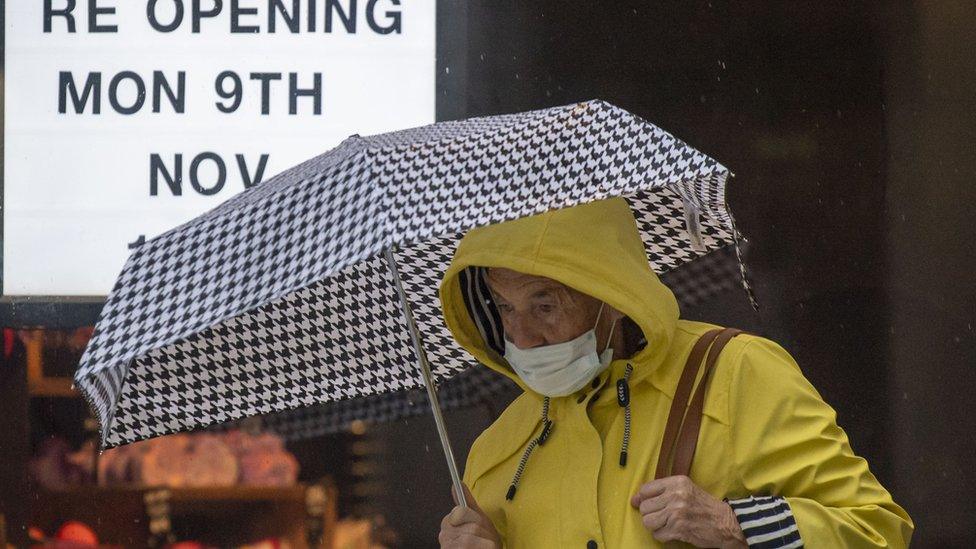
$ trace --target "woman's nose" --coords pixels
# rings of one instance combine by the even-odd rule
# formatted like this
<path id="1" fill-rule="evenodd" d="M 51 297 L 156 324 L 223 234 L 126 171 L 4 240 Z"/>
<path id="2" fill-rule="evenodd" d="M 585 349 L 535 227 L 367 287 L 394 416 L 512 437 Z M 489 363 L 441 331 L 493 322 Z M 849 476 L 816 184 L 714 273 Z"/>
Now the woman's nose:
<path id="1" fill-rule="evenodd" d="M 546 341 L 543 335 L 531 321 L 523 316 L 516 313 L 511 315 L 508 322 L 504 325 L 506 338 L 514 344 L 520 349 L 527 349 L 545 345 Z"/>

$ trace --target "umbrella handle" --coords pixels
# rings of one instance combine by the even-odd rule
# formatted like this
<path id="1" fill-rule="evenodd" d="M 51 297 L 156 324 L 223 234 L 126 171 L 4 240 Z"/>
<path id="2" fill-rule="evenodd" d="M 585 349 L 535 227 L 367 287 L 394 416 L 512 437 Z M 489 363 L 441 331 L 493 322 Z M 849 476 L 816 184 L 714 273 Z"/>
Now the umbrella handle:
<path id="1" fill-rule="evenodd" d="M 404 316 L 418 360 L 418 364 L 425 384 L 440 440 L 447 462 L 458 502 L 461 507 L 468 507 L 462 485 L 441 411 L 429 364 L 423 349 L 420 332 L 415 322 L 391 248 L 386 248 L 383 253 L 393 277 Z"/>

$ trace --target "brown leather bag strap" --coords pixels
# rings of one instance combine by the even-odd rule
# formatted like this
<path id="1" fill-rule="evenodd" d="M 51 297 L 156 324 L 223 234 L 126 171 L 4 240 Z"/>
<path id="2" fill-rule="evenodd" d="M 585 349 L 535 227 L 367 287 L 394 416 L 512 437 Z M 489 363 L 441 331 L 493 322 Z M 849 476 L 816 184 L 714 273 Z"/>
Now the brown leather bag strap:
<path id="1" fill-rule="evenodd" d="M 690 353 L 679 380 L 670 409 L 656 468 L 655 479 L 668 476 L 668 468 L 675 442 L 678 436 L 693 385 L 706 351 L 717 336 L 721 333 L 723 329 L 714 329 L 701 336 Z"/>
<path id="2" fill-rule="evenodd" d="M 694 454 L 696 450 L 703 413 L 704 399 L 707 384 L 710 374 L 714 367 L 720 354 L 728 342 L 743 331 L 737 329 L 727 328 L 716 338 L 709 351 L 704 372 L 693 397 L 676 443 L 671 475 L 689 475 Z"/>

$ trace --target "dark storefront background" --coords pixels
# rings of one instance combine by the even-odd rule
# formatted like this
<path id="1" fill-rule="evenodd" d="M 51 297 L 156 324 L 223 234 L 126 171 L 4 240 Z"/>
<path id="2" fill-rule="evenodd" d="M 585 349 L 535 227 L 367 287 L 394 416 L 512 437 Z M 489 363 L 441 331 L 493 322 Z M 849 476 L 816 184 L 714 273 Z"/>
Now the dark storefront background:
<path id="1" fill-rule="evenodd" d="M 746 259 L 762 309 L 757 314 L 738 294 L 683 313 L 686 317 L 737 326 L 774 339 L 786 347 L 837 414 L 856 451 L 916 522 L 915 547 L 968 547 L 976 545 L 976 407 L 970 394 L 976 387 L 976 225 L 969 214 L 976 203 L 976 64 L 971 51 L 976 32 L 976 12 L 970 2 L 726 2 L 550 1 L 518 2 L 439 0 L 437 113 L 440 120 L 540 108 L 594 98 L 604 99 L 652 121 L 733 169 L 728 200 L 749 243 Z M 370 436 L 385 450 L 378 457 L 383 488 L 371 496 L 374 508 L 384 513 L 405 547 L 433 547 L 441 518 L 450 510 L 449 480 L 431 418 L 418 418 L 372 429 Z M 495 409 L 479 408 L 447 414 L 455 450 L 462 462 L 472 440 L 506 404 L 500 401 Z M 11 498 L 24 492 L 10 488 L 24 472 L 7 471 L 0 499 L 13 518 Z M 5 414 L 4 433 L 24 431 L 22 414 Z"/>

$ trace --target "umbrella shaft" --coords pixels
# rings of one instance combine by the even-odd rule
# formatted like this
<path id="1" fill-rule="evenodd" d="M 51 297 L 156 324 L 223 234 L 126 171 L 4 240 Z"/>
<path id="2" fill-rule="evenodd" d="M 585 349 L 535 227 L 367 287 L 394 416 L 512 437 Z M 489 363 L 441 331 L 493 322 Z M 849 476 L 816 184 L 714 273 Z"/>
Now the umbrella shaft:
<path id="1" fill-rule="evenodd" d="M 393 254 L 391 249 L 385 249 L 384 255 L 394 279 L 395 285 L 404 316 L 418 360 L 418 364 L 425 384 L 438 433 L 445 455 L 459 505 L 467 507 L 466 499 L 444 422 L 428 361 L 423 350 L 421 336 L 413 316 Z"/>

